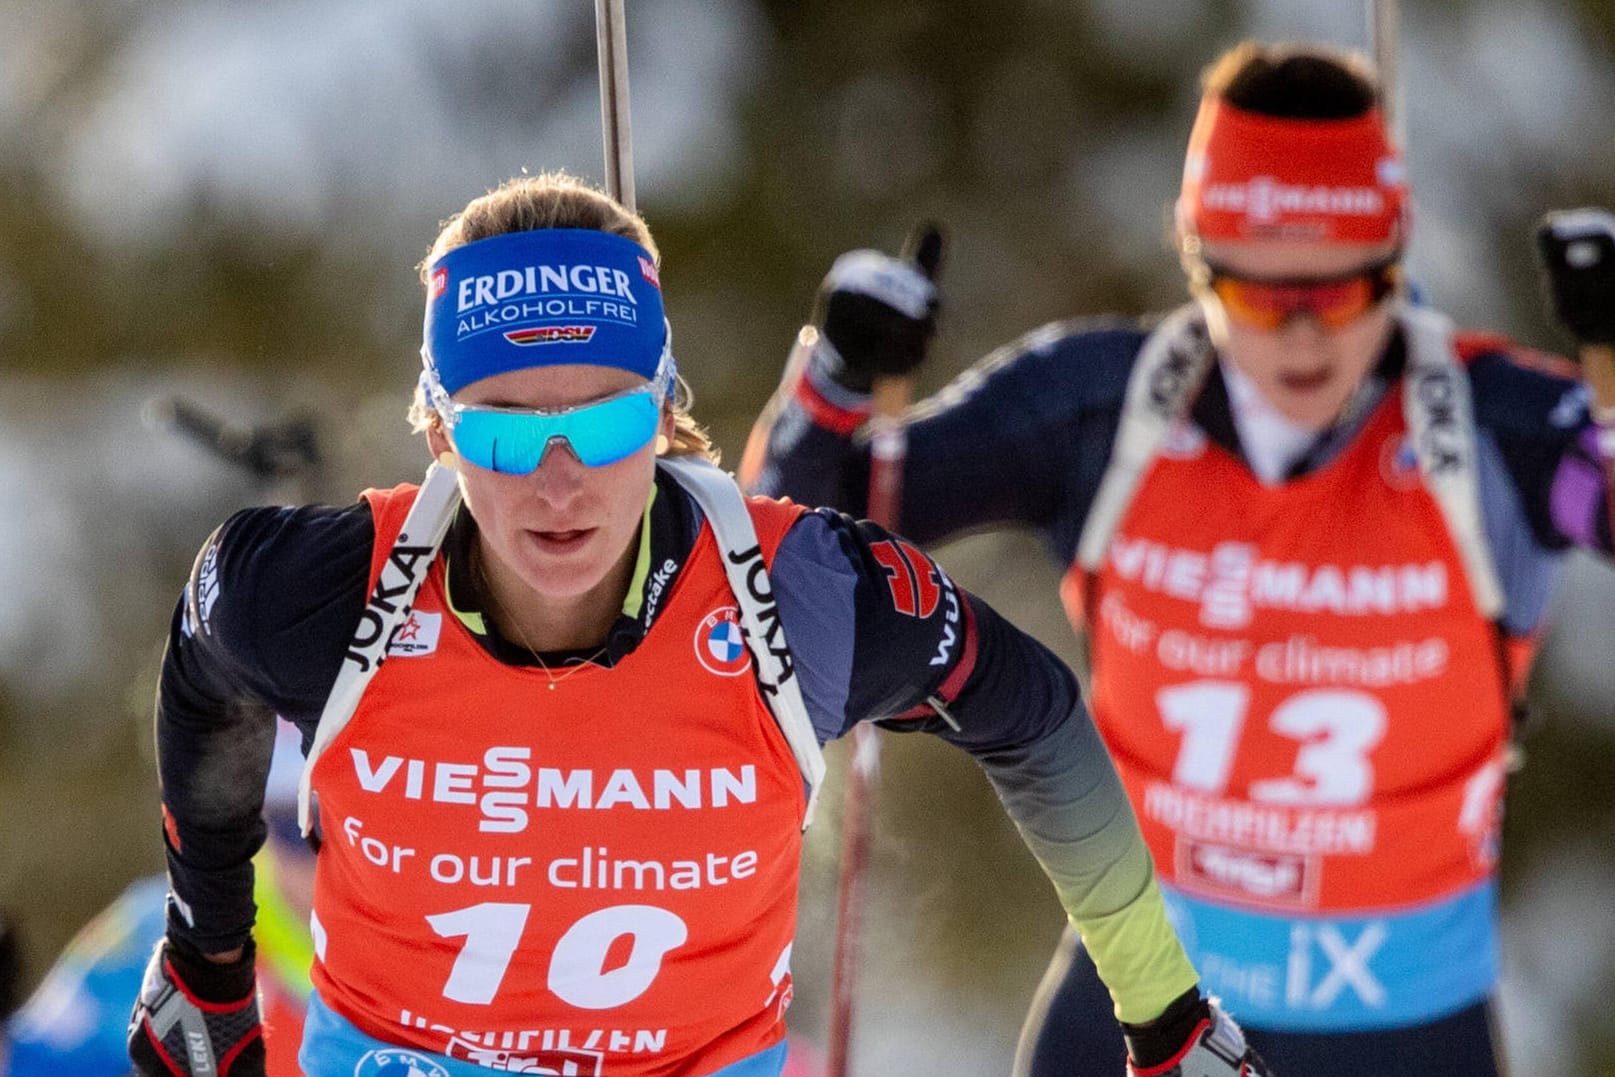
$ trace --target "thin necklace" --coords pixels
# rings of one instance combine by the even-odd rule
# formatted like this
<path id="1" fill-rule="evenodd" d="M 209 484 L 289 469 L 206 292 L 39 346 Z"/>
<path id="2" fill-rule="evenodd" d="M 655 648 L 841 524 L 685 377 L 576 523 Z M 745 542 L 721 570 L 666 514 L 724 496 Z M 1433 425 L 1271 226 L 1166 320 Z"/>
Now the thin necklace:
<path id="1" fill-rule="evenodd" d="M 549 689 L 553 691 L 561 683 L 583 668 L 596 664 L 597 660 L 606 653 L 607 645 L 603 645 L 591 655 L 566 669 L 560 676 L 556 676 L 550 667 L 531 644 L 517 621 L 508 614 L 489 581 L 480 551 L 473 554 L 477 575 L 498 616 L 500 624 L 515 634 L 517 642 L 531 655 L 538 667 L 546 674 Z"/>

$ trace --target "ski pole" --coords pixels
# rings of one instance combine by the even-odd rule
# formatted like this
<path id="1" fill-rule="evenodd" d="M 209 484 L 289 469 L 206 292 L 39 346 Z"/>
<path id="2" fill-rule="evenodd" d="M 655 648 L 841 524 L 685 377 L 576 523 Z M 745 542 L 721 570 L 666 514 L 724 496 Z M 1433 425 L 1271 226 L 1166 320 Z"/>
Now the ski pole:
<path id="1" fill-rule="evenodd" d="M 787 357 L 779 388 L 771 397 L 756 419 L 750 432 L 736 473 L 743 487 L 749 489 L 755 486 L 761 475 L 767 450 L 768 436 L 788 399 L 788 387 L 795 385 L 800 377 L 805 376 L 805 369 L 819 338 L 818 328 L 811 324 L 801 327 L 793 341 Z"/>
<path id="2" fill-rule="evenodd" d="M 607 192 L 631 213 L 636 211 L 629 102 L 628 67 L 624 7 L 623 0 L 596 0 L 595 4 L 602 121 Z"/>
<path id="3" fill-rule="evenodd" d="M 1399 60 L 1400 44 L 1399 0 L 1368 0 L 1369 33 L 1372 44 L 1372 54 L 1379 74 L 1381 106 L 1392 140 L 1405 153 L 1406 119 L 1401 105 Z"/>
<path id="4" fill-rule="evenodd" d="M 841 862 L 837 900 L 837 920 L 831 990 L 827 1077 L 848 1077 L 857 971 L 861 952 L 861 924 L 868 863 L 873 830 L 874 800 L 880 765 L 880 742 L 878 733 L 869 722 L 859 722 L 852 731 L 852 755 L 844 798 Z M 877 376 L 872 387 L 870 482 L 868 500 L 868 519 L 891 531 L 897 529 L 901 500 L 902 472 L 906 454 L 906 434 L 901 420 L 913 390 L 911 376 Z M 902 252 L 934 280 L 941 265 L 942 235 L 937 225 L 925 222 L 912 232 Z"/>

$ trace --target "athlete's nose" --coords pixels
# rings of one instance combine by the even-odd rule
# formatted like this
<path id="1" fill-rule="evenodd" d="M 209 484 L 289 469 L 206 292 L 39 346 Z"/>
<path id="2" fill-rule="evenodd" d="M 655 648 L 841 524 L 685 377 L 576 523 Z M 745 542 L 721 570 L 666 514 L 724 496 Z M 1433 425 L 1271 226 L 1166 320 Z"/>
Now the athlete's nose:
<path id="1" fill-rule="evenodd" d="M 538 466 L 529 476 L 533 490 L 543 499 L 559 507 L 574 499 L 583 488 L 589 469 L 579 458 L 570 443 L 564 436 L 558 435 L 549 438 Z"/>
<path id="2" fill-rule="evenodd" d="M 1311 338 L 1324 338 L 1328 336 L 1328 331 L 1314 311 L 1304 306 L 1296 306 L 1290 310 L 1280 328 L 1280 332 Z"/>
<path id="3" fill-rule="evenodd" d="M 1335 335 L 1308 311 L 1296 311 L 1278 331 L 1290 361 L 1310 365 L 1333 362 L 1335 352 Z"/>

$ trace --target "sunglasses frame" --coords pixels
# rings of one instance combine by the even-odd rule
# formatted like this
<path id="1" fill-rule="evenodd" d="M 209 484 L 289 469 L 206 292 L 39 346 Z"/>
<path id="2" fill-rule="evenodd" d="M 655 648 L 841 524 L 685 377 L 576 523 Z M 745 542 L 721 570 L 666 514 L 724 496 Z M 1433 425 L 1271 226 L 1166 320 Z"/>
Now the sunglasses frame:
<path id="1" fill-rule="evenodd" d="M 554 419 L 572 415 L 638 395 L 648 395 L 658 403 L 673 399 L 677 383 L 677 368 L 671 352 L 671 333 L 669 327 L 655 373 L 650 381 L 588 402 L 554 407 L 528 408 L 469 404 L 454 400 L 441 384 L 426 348 L 422 349 L 424 367 L 420 381 L 428 402 L 440 417 L 449 440 L 454 443 L 453 432 L 465 414 L 473 413 Z M 557 440 L 564 442 L 569 450 L 588 466 L 606 466 L 616 460 L 589 465 L 581 456 L 567 435 L 557 432 L 546 439 L 543 450 L 533 468 L 526 472 L 507 472 L 494 468 L 504 474 L 530 474 L 540 466 L 551 445 Z M 654 427 L 651 434 L 641 445 L 648 442 L 655 434 Z"/>
<path id="2" fill-rule="evenodd" d="M 1214 296 L 1230 318 L 1269 332 L 1281 328 L 1297 315 L 1306 314 L 1331 331 L 1343 328 L 1397 292 L 1403 281 L 1401 269 L 1402 251 L 1397 251 L 1386 258 L 1347 273 L 1309 277 L 1269 277 L 1236 272 L 1202 256 L 1196 259 L 1192 274 L 1196 283 Z M 1316 308 L 1302 304 L 1285 311 L 1281 319 L 1270 327 L 1234 312 L 1216 286 L 1219 280 L 1265 288 L 1305 291 L 1347 284 L 1366 279 L 1370 285 L 1370 298 L 1363 307 L 1342 320 L 1325 316 Z"/>

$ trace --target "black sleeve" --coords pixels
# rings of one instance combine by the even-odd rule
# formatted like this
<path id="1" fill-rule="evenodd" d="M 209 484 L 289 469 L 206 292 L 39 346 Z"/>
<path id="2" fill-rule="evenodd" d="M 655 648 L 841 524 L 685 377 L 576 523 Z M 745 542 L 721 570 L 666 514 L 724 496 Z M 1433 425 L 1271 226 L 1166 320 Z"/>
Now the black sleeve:
<path id="1" fill-rule="evenodd" d="M 1055 656 L 979 600 L 959 589 L 916 547 L 874 526 L 821 510 L 799 519 L 777 551 L 772 576 L 779 609 L 811 716 L 822 735 L 838 733 L 859 720 L 873 720 L 890 730 L 930 731 L 967 751 L 982 770 L 1091 950 L 1120 1013 L 1142 1022 L 1159 1014 L 1159 999 L 1192 990 L 1197 976 L 1170 928 L 1136 818 L 1097 729 L 1081 703 L 1074 678 Z"/>
<path id="2" fill-rule="evenodd" d="M 925 544 L 980 526 L 1017 523 L 1062 536 L 1077 530 L 1101 475 L 1131 365 L 1146 334 L 1131 324 L 1056 323 L 1036 331 L 985 358 L 936 395 L 912 408 L 905 419 L 907 445 L 900 516 L 903 534 Z M 830 506 L 858 515 L 866 512 L 870 446 L 854 433 L 868 411 L 868 398 L 850 396 L 811 361 L 781 391 L 765 420 L 766 450 L 750 481 L 756 492 Z"/>
<path id="3" fill-rule="evenodd" d="M 805 514 L 785 536 L 770 572 L 787 637 L 795 654 L 805 701 L 822 740 L 840 736 L 860 720 L 879 720 L 898 730 L 922 729 L 942 734 L 969 749 L 1036 738 L 1048 725 L 1063 722 L 1079 703 L 1074 677 L 1054 655 L 955 584 L 931 557 L 908 541 L 872 523 L 826 509 Z"/>
<path id="4" fill-rule="evenodd" d="M 927 718 L 925 728 L 977 756 L 1040 740 L 1074 714 L 1085 715 L 1075 677 L 1059 658 L 1033 638 L 1013 625 L 979 597 L 967 594 L 975 643 L 972 663 L 948 709 L 956 727 Z"/>
<path id="5" fill-rule="evenodd" d="M 374 526 L 367 506 L 247 509 L 226 521 L 204 545 L 173 619 L 161 670 L 156 711 L 156 735 L 170 888 L 169 931 L 205 952 L 221 952 L 245 943 L 254 920 L 251 859 L 265 839 L 261 811 L 278 713 L 311 735 L 362 609 L 369 572 Z"/>
<path id="6" fill-rule="evenodd" d="M 1607 555 L 1612 552 L 1607 469 L 1596 448 L 1596 434 L 1588 413 L 1589 394 L 1568 362 L 1532 353 L 1500 340 L 1486 339 L 1483 348 L 1475 346 L 1468 366 L 1477 423 L 1493 437 L 1536 543 L 1547 550 L 1562 550 L 1575 544 Z"/>

